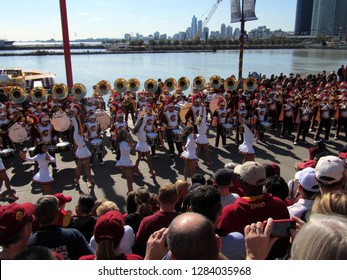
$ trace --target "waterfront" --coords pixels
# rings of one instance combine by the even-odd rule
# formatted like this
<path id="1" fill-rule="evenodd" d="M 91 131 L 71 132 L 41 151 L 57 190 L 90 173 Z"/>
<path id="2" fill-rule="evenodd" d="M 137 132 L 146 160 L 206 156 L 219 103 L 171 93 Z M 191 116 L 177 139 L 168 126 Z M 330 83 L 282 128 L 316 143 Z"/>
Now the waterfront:
<path id="1" fill-rule="evenodd" d="M 238 50 L 226 50 L 214 52 L 174 53 L 142 53 L 122 54 L 72 55 L 73 81 L 85 84 L 88 90 L 88 96 L 92 91 L 92 86 L 101 80 L 107 80 L 113 85 L 114 80 L 121 77 L 126 79 L 133 78 L 139 79 L 142 88 L 146 78 L 164 79 L 171 77 L 178 79 L 184 75 L 192 81 L 197 76 L 202 76 L 206 79 L 216 74 L 224 78 L 233 74 L 238 77 L 239 54 Z M 339 68 L 341 64 L 347 64 L 347 50 L 319 49 L 265 49 L 260 50 L 245 50 L 243 62 L 243 76 L 247 77 L 249 72 L 255 72 L 267 75 L 283 73 L 288 75 L 290 73 L 298 73 L 304 76 L 310 73 L 318 73 L 325 69 L 328 73 Z M 56 82 L 66 83 L 64 55 L 48 55 L 46 56 L 7 56 L 1 57 L 0 68 L 21 67 L 25 69 L 38 69 L 45 72 L 52 72 L 56 74 Z"/>

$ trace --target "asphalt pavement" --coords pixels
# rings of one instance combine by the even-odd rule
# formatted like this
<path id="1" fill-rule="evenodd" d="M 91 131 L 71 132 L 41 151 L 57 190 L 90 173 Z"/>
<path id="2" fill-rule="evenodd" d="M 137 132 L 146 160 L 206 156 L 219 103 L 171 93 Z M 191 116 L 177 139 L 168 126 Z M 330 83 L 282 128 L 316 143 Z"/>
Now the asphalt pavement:
<path id="1" fill-rule="evenodd" d="M 81 192 L 88 193 L 97 198 L 105 197 L 115 202 L 123 212 L 125 212 L 127 187 L 125 179 L 119 169 L 115 167 L 115 156 L 110 149 L 108 130 L 104 138 L 104 159 L 105 165 L 100 165 L 95 157 L 92 169 L 96 186 L 92 187 L 85 178 L 80 180 L 81 184 L 80 189 L 76 189 L 72 182 L 75 177 L 75 163 L 72 149 L 56 154 L 57 166 L 60 170 L 56 171 L 49 167 L 55 180 L 53 188 L 54 193 L 60 192 L 73 197 L 72 202 L 67 204 L 66 209 L 74 210 Z M 280 139 L 278 131 L 268 131 L 265 136 L 266 143 L 254 143 L 254 148 L 256 152 L 256 161 L 263 163 L 273 162 L 279 165 L 281 170 L 281 175 L 287 182 L 295 175 L 294 167 L 295 163 L 309 158 L 308 148 L 313 146 L 312 132 L 307 138 L 308 144 L 293 145 L 293 138 L 286 136 Z M 163 148 L 157 148 L 158 159 L 153 158 L 153 164 L 157 174 L 156 177 L 151 177 L 148 166 L 145 161 L 141 161 L 139 167 L 144 177 L 134 177 L 134 188 L 141 186 L 148 188 L 152 192 L 157 193 L 160 186 L 167 181 L 174 183 L 177 179 L 183 179 L 184 161 L 176 154 L 174 158 L 169 157 L 167 142 Z M 13 158 L 3 159 L 12 187 L 19 198 L 17 203 L 23 203 L 29 201 L 35 203 L 42 194 L 41 188 L 32 184 L 32 178 L 38 170 L 36 165 L 23 161 L 19 156 L 18 151 L 30 149 L 30 142 L 25 142 L 23 146 L 16 144 L 17 151 Z M 215 130 L 209 129 L 210 152 L 214 163 L 212 167 L 207 166 L 202 152 L 197 172 L 202 174 L 207 178 L 213 175 L 216 170 L 223 167 L 227 163 L 232 162 L 240 164 L 243 158 L 238 152 L 238 147 L 234 141 L 235 133 L 227 140 L 228 148 L 224 148 L 220 145 L 219 149 L 214 149 Z M 331 143 L 327 143 L 328 149 L 337 155 L 345 143 L 344 139 L 334 140 L 331 133 Z M 134 149 L 130 155 L 134 164 L 137 156 Z M 7 204 L 8 200 L 2 199 L 0 204 Z M 3 184 L 0 192 L 5 192 L 6 188 Z"/>

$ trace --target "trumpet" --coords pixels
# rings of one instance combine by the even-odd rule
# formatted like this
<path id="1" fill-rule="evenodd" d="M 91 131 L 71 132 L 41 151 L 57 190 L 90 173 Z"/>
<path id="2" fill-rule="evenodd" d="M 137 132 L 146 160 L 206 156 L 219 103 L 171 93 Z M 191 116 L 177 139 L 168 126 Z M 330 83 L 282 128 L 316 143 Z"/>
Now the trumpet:
<path id="1" fill-rule="evenodd" d="M 52 94 L 56 100 L 61 100 L 66 98 L 68 94 L 68 89 L 66 85 L 62 83 L 58 83 L 54 85 L 52 89 Z"/>
<path id="2" fill-rule="evenodd" d="M 39 87 L 34 87 L 30 92 L 30 94 L 32 101 L 37 102 L 45 102 L 47 98 L 47 92 L 45 88 L 38 86 Z"/>
<path id="3" fill-rule="evenodd" d="M 27 96 L 27 94 L 24 87 L 20 86 L 15 86 L 10 90 L 9 95 L 10 98 L 14 103 L 18 104 L 22 103 L 26 100 Z"/>
<path id="4" fill-rule="evenodd" d="M 233 76 L 229 77 L 224 81 L 224 87 L 227 89 L 232 91 L 236 89 L 237 87 L 237 81 L 235 77 Z"/>
<path id="5" fill-rule="evenodd" d="M 205 81 L 204 77 L 200 76 L 198 76 L 194 78 L 193 83 L 193 87 L 194 87 L 199 90 L 200 90 L 204 89 L 206 81 Z"/>
<path id="6" fill-rule="evenodd" d="M 144 84 L 144 86 L 145 90 L 149 93 L 153 93 L 157 91 L 158 87 L 158 82 L 153 79 L 147 79 Z"/>
<path id="7" fill-rule="evenodd" d="M 254 91 L 257 87 L 257 82 L 256 78 L 252 77 L 250 77 L 244 80 L 244 89 L 246 89 L 248 91 Z"/>
<path id="8" fill-rule="evenodd" d="M 115 92 L 121 93 L 125 92 L 127 89 L 127 82 L 126 80 L 122 78 L 119 78 L 115 80 L 114 85 L 114 89 L 117 91 Z"/>
<path id="9" fill-rule="evenodd" d="M 84 85 L 80 83 L 77 83 L 73 85 L 71 89 L 71 92 L 75 98 L 79 100 L 83 99 L 86 95 L 87 93 L 87 89 Z"/>
<path id="10" fill-rule="evenodd" d="M 164 85 L 165 85 L 165 89 L 169 92 L 174 91 L 177 85 L 177 84 L 176 80 L 173 78 L 168 78 L 167 80 L 166 78 Z"/>
<path id="11" fill-rule="evenodd" d="M 179 89 L 183 91 L 188 89 L 190 86 L 190 82 L 188 78 L 186 77 L 181 77 L 178 81 L 178 85 Z"/>
<path id="12" fill-rule="evenodd" d="M 111 91 L 111 86 L 109 82 L 105 80 L 102 80 L 98 82 L 96 86 L 97 91 L 99 95 L 105 95 L 110 93 Z"/>
<path id="13" fill-rule="evenodd" d="M 209 82 L 211 87 L 215 89 L 219 89 L 222 84 L 223 84 L 222 79 L 221 77 L 217 75 L 214 75 L 210 77 Z"/>
<path id="14" fill-rule="evenodd" d="M 140 88 L 140 84 L 139 80 L 135 78 L 132 78 L 128 80 L 127 86 L 129 91 L 134 92 L 138 91 Z"/>

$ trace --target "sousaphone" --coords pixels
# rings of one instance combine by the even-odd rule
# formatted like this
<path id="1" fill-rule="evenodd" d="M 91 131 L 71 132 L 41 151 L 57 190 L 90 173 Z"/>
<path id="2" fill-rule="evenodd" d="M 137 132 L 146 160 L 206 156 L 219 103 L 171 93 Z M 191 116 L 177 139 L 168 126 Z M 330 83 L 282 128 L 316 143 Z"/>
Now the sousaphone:
<path id="1" fill-rule="evenodd" d="M 15 86 L 10 90 L 9 95 L 10 99 L 16 104 L 18 104 L 22 103 L 26 100 L 27 96 L 27 94 L 25 88 L 21 86 Z"/>
<path id="2" fill-rule="evenodd" d="M 144 84 L 144 87 L 147 92 L 152 93 L 156 92 L 158 88 L 158 84 L 156 80 L 152 79 L 147 79 Z"/>
<path id="3" fill-rule="evenodd" d="M 46 101 L 48 94 L 45 88 L 38 86 L 39 87 L 34 87 L 30 92 L 30 94 L 32 101 L 41 103 Z"/>
<path id="4" fill-rule="evenodd" d="M 197 89 L 198 90 L 203 90 L 205 86 L 206 81 L 205 81 L 204 77 L 200 76 L 198 76 L 194 78 L 193 83 L 193 87 Z"/>
<path id="5" fill-rule="evenodd" d="M 77 83 L 73 85 L 71 89 L 71 92 L 75 98 L 79 100 L 83 99 L 86 95 L 87 93 L 87 89 L 84 85 L 80 83 Z"/>
<path id="6" fill-rule="evenodd" d="M 62 100 L 66 98 L 68 94 L 68 89 L 66 85 L 62 83 L 57 83 L 53 86 L 52 90 L 52 94 L 56 100 Z"/>
<path id="7" fill-rule="evenodd" d="M 119 78 L 115 80 L 114 85 L 114 90 L 119 93 L 122 93 L 126 91 L 127 89 L 127 81 L 123 78 Z"/>
<path id="8" fill-rule="evenodd" d="M 105 80 L 102 80 L 98 82 L 96 86 L 97 91 L 99 95 L 106 95 L 110 93 L 111 91 L 111 86 L 109 82 Z"/>
<path id="9" fill-rule="evenodd" d="M 233 76 L 232 76 L 225 79 L 224 84 L 225 89 L 233 91 L 234 90 L 237 88 L 237 81 L 235 77 Z"/>
<path id="10" fill-rule="evenodd" d="M 178 88 L 183 91 L 187 90 L 190 86 L 190 82 L 188 78 L 186 77 L 181 77 L 178 81 Z"/>

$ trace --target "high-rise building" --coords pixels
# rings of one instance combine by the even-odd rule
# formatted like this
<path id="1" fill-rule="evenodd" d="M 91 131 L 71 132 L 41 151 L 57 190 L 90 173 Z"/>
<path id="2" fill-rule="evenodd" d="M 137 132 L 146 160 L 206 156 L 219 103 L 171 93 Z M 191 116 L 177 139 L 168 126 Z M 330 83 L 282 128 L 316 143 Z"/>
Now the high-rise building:
<path id="1" fill-rule="evenodd" d="M 313 8 L 313 4 L 314 0 L 297 0 L 296 13 L 295 26 L 294 35 L 310 35 L 311 31 L 312 12 Z"/>
<path id="2" fill-rule="evenodd" d="M 202 28 L 202 20 L 199 20 L 197 26 L 197 33 L 200 29 L 201 30 L 200 39 L 203 39 L 204 38 L 202 32 L 203 31 Z"/>
<path id="3" fill-rule="evenodd" d="M 233 33 L 233 29 L 230 25 L 226 27 L 226 38 L 228 39 L 232 38 Z"/>
<path id="4" fill-rule="evenodd" d="M 221 29 L 220 33 L 221 39 L 225 39 L 226 37 L 226 26 L 223 22 L 223 24 L 221 24 Z"/>
<path id="5" fill-rule="evenodd" d="M 328 35 L 326 36 L 340 35 L 345 32 L 347 23 L 347 0 L 314 0 L 313 6 L 311 28 L 311 35 Z"/>
<path id="6" fill-rule="evenodd" d="M 194 38 L 195 34 L 196 36 L 197 30 L 197 19 L 195 15 L 194 15 L 192 19 L 191 28 L 191 34 L 190 32 L 191 38 Z"/>

